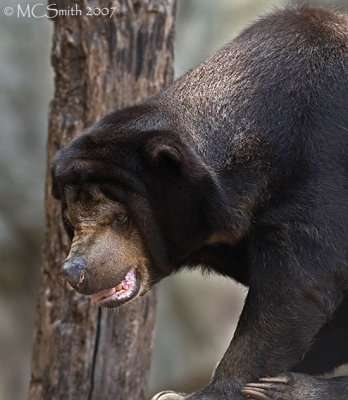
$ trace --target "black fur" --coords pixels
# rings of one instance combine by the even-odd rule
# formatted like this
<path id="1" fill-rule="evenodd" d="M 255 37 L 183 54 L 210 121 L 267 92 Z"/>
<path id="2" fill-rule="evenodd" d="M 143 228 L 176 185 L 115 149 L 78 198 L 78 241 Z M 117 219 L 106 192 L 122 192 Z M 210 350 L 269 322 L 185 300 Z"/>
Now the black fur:
<path id="1" fill-rule="evenodd" d="M 278 11 L 259 20 L 205 62 L 150 99 L 137 106 L 109 114 L 56 155 L 52 171 L 55 195 L 64 201 L 64 189 L 67 184 L 97 183 L 108 196 L 126 205 L 143 237 L 152 261 L 152 276 L 155 281 L 185 266 L 192 268 L 199 265 L 238 280 L 250 288 L 237 330 L 230 346 L 216 370 L 210 385 L 189 399 L 242 399 L 240 389 L 246 382 L 292 370 L 310 373 L 324 372 L 348 360 L 348 327 L 347 306 L 348 274 L 347 260 L 348 212 L 348 17 L 323 9 L 303 7 Z M 336 400 L 346 398 L 348 380 L 337 385 Z"/>

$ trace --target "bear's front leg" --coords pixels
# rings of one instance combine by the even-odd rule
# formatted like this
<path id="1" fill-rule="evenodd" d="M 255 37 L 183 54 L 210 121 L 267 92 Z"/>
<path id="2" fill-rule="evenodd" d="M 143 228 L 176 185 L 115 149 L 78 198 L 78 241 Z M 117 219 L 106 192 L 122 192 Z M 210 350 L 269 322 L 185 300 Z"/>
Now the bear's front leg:
<path id="1" fill-rule="evenodd" d="M 338 264 L 332 253 L 325 248 L 326 242 L 318 237 L 314 239 L 308 234 L 309 229 L 297 229 L 287 226 L 285 231 L 260 232 L 254 237 L 249 249 L 250 271 L 249 293 L 232 342 L 216 370 L 211 383 L 201 391 L 187 396 L 170 393 L 164 393 L 155 400 L 240 400 L 245 398 L 241 390 L 246 383 L 255 381 L 264 376 L 275 376 L 284 371 L 288 371 L 301 360 L 319 331 L 332 315 L 342 298 L 342 293 L 335 279 L 334 271 Z"/>
<path id="2" fill-rule="evenodd" d="M 256 400 L 347 400 L 348 396 L 348 377 L 342 377 L 327 379 L 315 377 L 309 375 L 294 373 L 287 373 L 276 377 L 262 378 L 256 383 L 249 383 L 241 390 L 248 398 Z"/>

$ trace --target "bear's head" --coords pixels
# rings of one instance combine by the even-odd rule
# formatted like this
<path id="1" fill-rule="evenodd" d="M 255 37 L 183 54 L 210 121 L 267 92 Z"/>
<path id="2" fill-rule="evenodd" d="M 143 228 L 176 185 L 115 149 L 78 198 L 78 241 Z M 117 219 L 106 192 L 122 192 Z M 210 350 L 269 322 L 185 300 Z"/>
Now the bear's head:
<path id="1" fill-rule="evenodd" d="M 52 173 L 53 194 L 61 201 L 64 225 L 72 241 L 70 252 L 62 268 L 61 274 L 78 292 L 89 296 L 103 306 L 116 307 L 144 293 L 157 281 L 175 271 L 189 261 L 190 257 L 216 230 L 213 225 L 227 219 L 221 214 L 223 199 L 215 200 L 219 193 L 219 187 L 212 173 L 192 149 L 180 139 L 173 129 L 148 129 L 146 120 L 141 122 L 147 129 L 140 130 L 133 113 L 143 115 L 147 113 L 127 110 L 109 115 L 57 153 L 53 162 Z M 216 212 L 217 205 L 220 212 Z"/>

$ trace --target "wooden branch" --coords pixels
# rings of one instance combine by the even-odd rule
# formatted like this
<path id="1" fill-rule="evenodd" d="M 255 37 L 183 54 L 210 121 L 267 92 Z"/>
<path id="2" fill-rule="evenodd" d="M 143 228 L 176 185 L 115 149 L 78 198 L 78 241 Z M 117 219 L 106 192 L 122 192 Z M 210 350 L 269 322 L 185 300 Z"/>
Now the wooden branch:
<path id="1" fill-rule="evenodd" d="M 79 400 L 135 400 L 144 399 L 151 358 L 155 309 L 155 297 L 154 292 L 132 303 L 123 310 L 112 312 L 99 309 L 87 298 L 77 294 L 59 279 L 58 272 L 69 248 L 69 243 L 61 224 L 60 203 L 51 197 L 51 184 L 49 171 L 52 158 L 56 151 L 109 111 L 133 104 L 153 94 L 173 79 L 173 29 L 175 10 L 175 0 L 105 1 L 79 0 L 73 2 L 77 9 L 81 9 L 85 16 L 59 16 L 54 19 L 52 62 L 55 73 L 55 94 L 50 109 L 47 152 L 46 203 L 46 234 L 43 249 L 38 295 L 36 330 L 33 348 L 31 381 L 29 392 L 29 400 Z M 113 16 L 86 16 L 87 6 L 105 8 L 117 7 Z M 53 1 L 50 4 L 59 3 L 59 9 L 67 9 L 73 5 L 69 0 Z"/>

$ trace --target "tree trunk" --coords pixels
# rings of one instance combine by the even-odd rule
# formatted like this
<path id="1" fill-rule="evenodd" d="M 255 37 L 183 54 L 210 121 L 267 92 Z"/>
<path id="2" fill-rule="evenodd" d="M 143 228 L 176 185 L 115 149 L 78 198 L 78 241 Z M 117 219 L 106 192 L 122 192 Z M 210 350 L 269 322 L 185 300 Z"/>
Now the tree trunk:
<path id="1" fill-rule="evenodd" d="M 80 0 L 72 2 L 68 0 L 57 1 L 51 0 L 52 5 L 58 3 L 60 9 L 71 9 L 82 10 L 82 15 L 55 16 L 52 55 L 52 62 L 55 72 L 55 95 L 50 107 L 46 188 L 46 234 L 43 249 L 38 295 L 36 328 L 33 348 L 31 380 L 29 392 L 29 400 L 98 400 L 136 400 L 145 398 L 146 385 L 150 367 L 155 311 L 155 293 L 150 294 L 132 303 L 123 310 L 112 312 L 97 308 L 88 298 L 77 294 L 59 279 L 58 272 L 69 248 L 69 242 L 62 227 L 59 202 L 51 197 L 50 163 L 55 152 L 106 113 L 138 102 L 156 92 L 172 80 L 173 72 L 173 29 L 176 0 L 121 0 L 107 1 Z M 109 16 L 86 16 L 90 7 L 98 12 L 97 8 L 110 11 Z"/>

